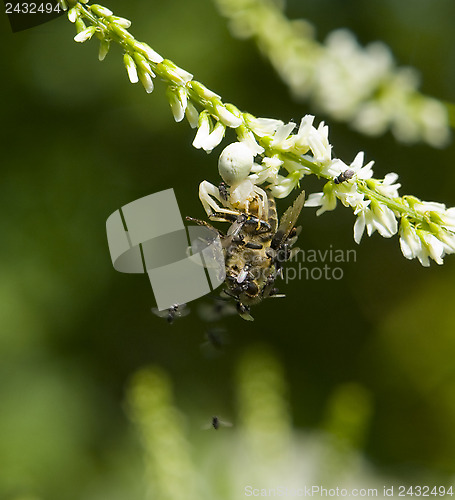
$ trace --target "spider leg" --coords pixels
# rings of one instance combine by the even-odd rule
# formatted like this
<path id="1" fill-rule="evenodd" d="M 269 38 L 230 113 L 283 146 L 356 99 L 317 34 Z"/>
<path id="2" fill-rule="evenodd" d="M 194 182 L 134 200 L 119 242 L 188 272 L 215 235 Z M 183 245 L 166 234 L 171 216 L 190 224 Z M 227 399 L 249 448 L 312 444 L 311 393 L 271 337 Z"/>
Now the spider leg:
<path id="1" fill-rule="evenodd" d="M 215 221 L 230 222 L 231 220 L 225 216 L 233 215 L 237 217 L 238 213 L 236 211 L 219 206 L 222 202 L 218 188 L 207 181 L 202 181 L 199 187 L 199 197 L 206 212 L 210 219 Z"/>
<path id="2" fill-rule="evenodd" d="M 269 216 L 268 203 L 268 197 L 266 193 L 263 189 L 256 185 L 254 185 L 254 191 L 260 200 L 260 202 L 258 205 L 258 218 L 267 221 Z"/>

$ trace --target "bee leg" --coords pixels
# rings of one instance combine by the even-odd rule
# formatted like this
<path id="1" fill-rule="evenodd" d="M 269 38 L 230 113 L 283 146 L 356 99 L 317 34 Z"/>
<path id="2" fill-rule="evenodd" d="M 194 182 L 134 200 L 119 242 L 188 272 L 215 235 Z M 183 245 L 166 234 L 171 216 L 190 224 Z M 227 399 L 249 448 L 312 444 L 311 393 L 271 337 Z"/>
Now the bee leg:
<path id="1" fill-rule="evenodd" d="M 225 222 L 234 223 L 236 222 L 239 216 L 239 213 L 234 211 L 223 210 L 218 212 L 214 212 L 210 215 L 209 216 L 210 220 L 221 222 Z"/>
<path id="2" fill-rule="evenodd" d="M 238 313 L 242 319 L 249 321 L 254 321 L 254 319 L 251 315 L 250 312 L 250 308 L 244 304 L 238 301 L 237 305 L 237 309 Z"/>
<path id="3" fill-rule="evenodd" d="M 229 196 L 229 192 L 227 184 L 224 181 L 219 184 L 218 189 L 220 197 L 226 202 L 228 201 Z"/>
<path id="4" fill-rule="evenodd" d="M 280 294 L 278 288 L 273 288 L 270 290 L 269 297 L 272 298 L 284 298 L 286 297 L 285 294 Z"/>
<path id="5" fill-rule="evenodd" d="M 217 233 L 221 236 L 224 236 L 220 231 L 213 226 L 207 222 L 203 220 L 198 219 L 188 216 L 184 217 L 187 221 L 196 223 L 198 225 L 206 227 L 211 230 L 215 231 Z"/>
<path id="6" fill-rule="evenodd" d="M 269 232 L 271 231 L 271 226 L 265 221 L 255 216 L 247 215 L 244 224 L 253 234 L 259 234 Z"/>
<path id="7" fill-rule="evenodd" d="M 220 293 L 220 295 L 221 299 L 228 300 L 232 299 L 237 300 L 236 297 L 227 290 L 225 289 L 223 289 Z"/>
<path id="8" fill-rule="evenodd" d="M 274 288 L 273 287 L 275 280 L 275 274 L 270 274 L 267 278 L 266 282 L 262 290 L 262 298 L 264 299 L 270 296 Z"/>

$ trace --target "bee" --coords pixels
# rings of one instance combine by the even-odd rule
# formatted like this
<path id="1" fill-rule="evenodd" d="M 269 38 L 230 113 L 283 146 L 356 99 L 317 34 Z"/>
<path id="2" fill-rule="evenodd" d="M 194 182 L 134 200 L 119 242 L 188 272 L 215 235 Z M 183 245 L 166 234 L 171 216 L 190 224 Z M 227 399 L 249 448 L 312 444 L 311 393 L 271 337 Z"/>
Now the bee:
<path id="1" fill-rule="evenodd" d="M 166 318 L 166 320 L 169 324 L 173 324 L 176 318 L 184 317 L 184 316 L 188 315 L 190 311 L 186 308 L 186 304 L 175 304 L 168 309 L 160 311 L 156 308 L 152 308 L 152 313 L 159 317 Z"/>
<path id="2" fill-rule="evenodd" d="M 225 235 L 218 230 L 224 254 L 226 273 L 224 295 L 235 300 L 238 313 L 243 319 L 253 321 L 249 308 L 272 296 L 277 296 L 277 291 L 274 285 L 276 278 L 280 274 L 285 261 L 289 259 L 291 254 L 291 248 L 297 239 L 300 229 L 295 227 L 298 218 L 304 204 L 305 194 L 301 192 L 291 207 L 286 210 L 279 223 L 275 201 L 272 195 L 267 192 L 267 199 L 257 211 L 242 212 L 231 209 L 220 212 L 212 211 L 210 215 L 214 220 L 227 222 L 231 224 Z M 187 217 L 191 221 L 214 228 L 207 222 Z M 260 212 L 262 217 L 258 216 Z"/>
<path id="3" fill-rule="evenodd" d="M 212 427 L 216 430 L 218 430 L 220 426 L 231 427 L 232 427 L 232 423 L 221 420 L 217 416 L 213 416 L 211 422 L 211 427 Z"/>
<path id="4" fill-rule="evenodd" d="M 236 307 L 232 303 L 229 297 L 224 297 L 215 296 L 209 298 L 213 299 L 211 303 L 202 303 L 199 307 L 198 312 L 201 319 L 207 322 L 215 322 L 223 319 L 228 316 L 237 314 Z"/>
<path id="5" fill-rule="evenodd" d="M 271 193 L 257 185 L 257 178 L 253 172 L 255 155 L 247 145 L 241 142 L 234 142 L 226 147 L 221 153 L 218 162 L 218 171 L 223 181 L 218 187 L 205 180 L 199 184 L 199 198 L 210 220 L 231 223 L 225 234 L 213 228 L 208 222 L 188 217 L 186 219 L 216 231 L 220 238 L 223 251 L 225 267 L 225 284 L 224 295 L 233 298 L 236 303 L 238 313 L 245 320 L 254 320 L 249 311 L 251 306 L 260 303 L 263 299 L 276 294 L 274 284 L 276 277 L 280 275 L 283 264 L 291 255 L 291 248 L 297 239 L 299 231 L 295 226 L 299 215 L 303 207 L 305 197 L 304 192 L 300 193 L 292 206 L 287 209 L 279 224 L 275 200 Z"/>
<path id="6" fill-rule="evenodd" d="M 349 180 L 353 177 L 355 173 L 354 170 L 350 169 L 348 169 L 346 170 L 338 175 L 338 176 L 334 178 L 333 182 L 337 185 Z"/>
<path id="7" fill-rule="evenodd" d="M 224 352 L 225 348 L 229 343 L 229 339 L 227 335 L 226 330 L 222 328 L 210 328 L 204 333 L 205 340 L 200 347 L 203 354 L 206 358 L 215 358 L 220 356 Z"/>

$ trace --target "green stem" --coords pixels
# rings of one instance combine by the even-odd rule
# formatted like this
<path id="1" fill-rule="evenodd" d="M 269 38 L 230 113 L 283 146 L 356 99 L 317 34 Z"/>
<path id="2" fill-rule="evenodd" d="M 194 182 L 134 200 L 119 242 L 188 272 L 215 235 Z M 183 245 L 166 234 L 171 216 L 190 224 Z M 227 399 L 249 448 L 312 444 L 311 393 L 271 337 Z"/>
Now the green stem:
<path id="1" fill-rule="evenodd" d="M 400 213 L 401 216 L 405 216 L 416 221 L 414 222 L 425 223 L 426 219 L 424 215 L 419 214 L 408 206 L 403 203 L 402 198 L 394 198 L 396 199 L 389 198 L 375 191 L 370 188 L 362 181 L 357 181 L 357 187 L 358 191 L 362 193 L 371 200 L 375 200 L 385 205 L 392 210 L 396 212 Z"/>

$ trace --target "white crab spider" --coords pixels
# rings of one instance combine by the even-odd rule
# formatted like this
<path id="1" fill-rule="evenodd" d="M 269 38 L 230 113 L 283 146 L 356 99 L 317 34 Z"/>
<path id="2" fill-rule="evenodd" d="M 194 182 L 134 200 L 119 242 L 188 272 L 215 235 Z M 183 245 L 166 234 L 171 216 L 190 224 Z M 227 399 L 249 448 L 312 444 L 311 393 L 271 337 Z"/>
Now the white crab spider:
<path id="1" fill-rule="evenodd" d="M 254 213 L 260 219 L 267 220 L 268 214 L 268 198 L 264 190 L 257 186 L 249 176 L 254 163 L 254 155 L 247 146 L 238 141 L 227 146 L 221 153 L 218 164 L 220 175 L 225 183 L 231 188 L 224 198 L 220 193 L 220 189 L 206 180 L 200 183 L 199 190 L 199 197 L 208 216 L 213 220 L 227 220 L 223 215 L 237 215 L 241 212 L 248 214 Z"/>

